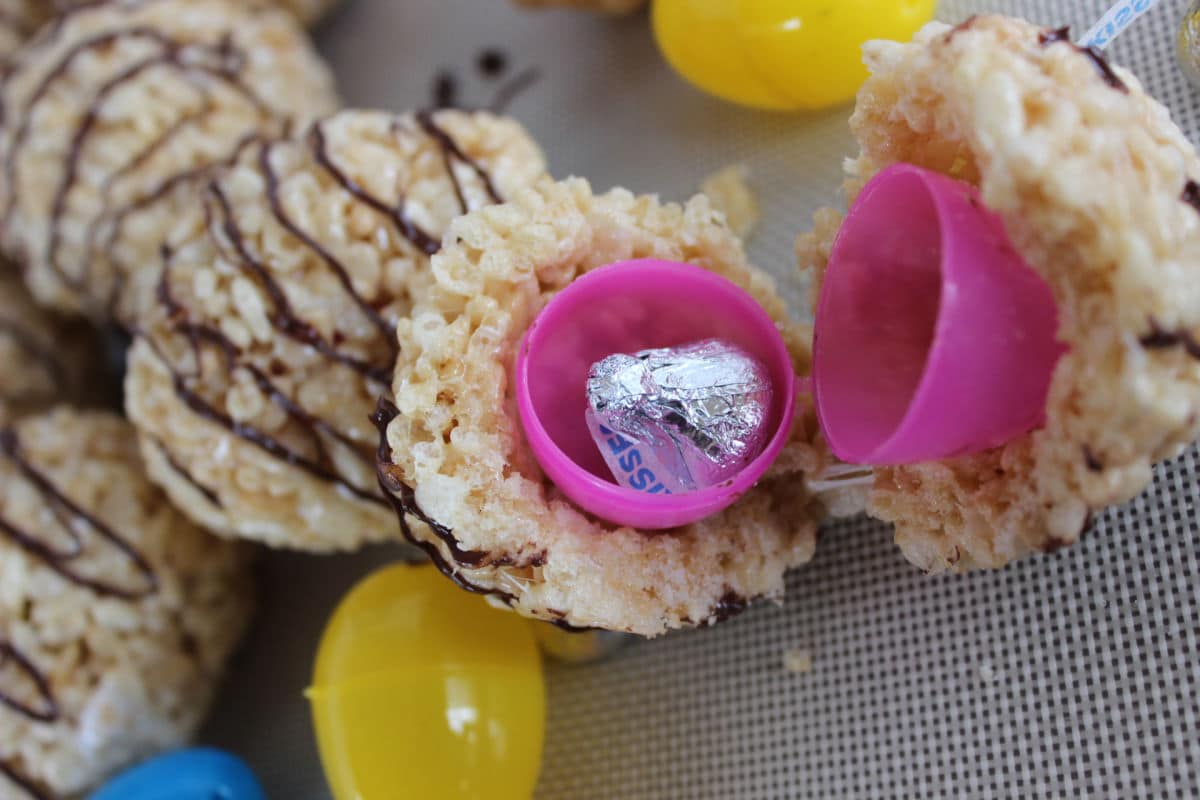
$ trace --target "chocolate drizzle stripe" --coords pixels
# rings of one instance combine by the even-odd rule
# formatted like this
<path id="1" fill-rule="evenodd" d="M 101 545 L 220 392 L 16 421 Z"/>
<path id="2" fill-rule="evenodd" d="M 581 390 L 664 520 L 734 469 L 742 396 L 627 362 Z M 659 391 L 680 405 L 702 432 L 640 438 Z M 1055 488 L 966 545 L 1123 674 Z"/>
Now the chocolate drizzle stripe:
<path id="1" fill-rule="evenodd" d="M 364 369 L 360 370 L 365 377 L 386 385 L 390 383 L 394 364 L 398 349 L 395 326 L 386 321 L 355 289 L 348 270 L 332 253 L 299 227 L 284 209 L 279 190 L 279 179 L 270 163 L 271 144 L 261 147 L 259 154 L 259 168 L 266 180 L 268 202 L 274 216 L 283 227 L 320 258 L 335 276 L 350 299 L 363 313 L 387 343 L 387 352 L 384 358 L 385 364 L 372 367 L 363 363 Z M 320 131 L 319 125 L 314 127 L 314 131 Z"/>
<path id="2" fill-rule="evenodd" d="M 202 483 L 178 462 L 163 442 L 159 438 L 151 437 L 151 439 L 159 450 L 170 469 L 204 496 L 209 503 L 218 508 L 223 508 L 223 504 L 216 492 Z"/>
<path id="3" fill-rule="evenodd" d="M 457 161 L 469 167 L 482 182 L 487 193 L 493 202 L 502 204 L 503 200 L 497 191 L 487 171 L 477 162 L 464 153 L 455 140 L 436 123 L 433 112 L 423 110 L 416 113 L 415 117 L 422 130 L 439 144 L 442 150 L 444 164 L 452 181 L 463 213 L 467 213 L 471 210 L 466 201 L 461 184 L 453 168 L 454 162 Z"/>
<path id="4" fill-rule="evenodd" d="M 53 800 L 50 795 L 46 794 L 31 781 L 22 775 L 17 771 L 16 767 L 3 760 L 0 760 L 0 774 L 9 781 L 27 794 L 33 800 Z"/>
<path id="5" fill-rule="evenodd" d="M 1200 183 L 1189 179 L 1186 183 L 1183 191 L 1181 195 L 1181 200 L 1189 205 L 1198 212 L 1200 212 Z"/>
<path id="6" fill-rule="evenodd" d="M 1070 26 L 1064 26 L 1059 28 L 1042 31 L 1039 35 L 1039 44 L 1046 46 L 1057 43 L 1071 43 Z"/>
<path id="7" fill-rule="evenodd" d="M 173 49 L 166 53 L 145 59 L 132 65 L 101 86 L 92 103 L 85 112 L 73 136 L 61 179 L 54 196 L 50 215 L 51 221 L 46 255 L 47 265 L 69 287 L 79 290 L 86 285 L 88 275 L 75 276 L 67 274 L 59 262 L 58 257 L 62 241 L 61 220 L 65 214 L 70 193 L 78 181 L 79 167 L 87 140 L 100 120 L 100 111 L 104 103 L 113 92 L 152 68 L 169 64 L 176 57 Z"/>
<path id="8" fill-rule="evenodd" d="M 100 595 L 132 601 L 151 595 L 158 590 L 158 579 L 152 567 L 141 553 L 96 516 L 84 510 L 63 493 L 51 480 L 32 465 L 22 454 L 18 437 L 13 428 L 0 430 L 0 455 L 12 462 L 24 479 L 42 495 L 74 547 L 66 551 L 57 550 L 24 531 L 10 521 L 0 516 L 0 533 L 63 577 Z M 124 555 L 146 582 L 144 587 L 130 589 L 85 576 L 74 569 L 75 560 L 86 555 L 82 539 L 74 524 L 82 521 L 100 539 L 105 541 Z"/>
<path id="9" fill-rule="evenodd" d="M 1089 59 L 1104 81 L 1111 87 L 1123 93 L 1128 93 L 1128 87 L 1116 73 L 1103 51 L 1094 46 L 1083 47 L 1071 41 L 1070 26 L 1044 31 L 1039 36 L 1039 43 L 1044 47 L 1059 43 L 1066 44 Z"/>
<path id="10" fill-rule="evenodd" d="M 55 700 L 47 678 L 11 643 L 0 640 L 0 669 L 11 663 L 28 678 L 29 682 L 37 689 L 39 707 L 35 707 L 22 702 L 4 691 L 4 687 L 0 684 L 0 704 L 21 715 L 35 721 L 48 723 L 56 721 L 61 713 Z"/>
<path id="11" fill-rule="evenodd" d="M 296 314 L 282 287 L 275 281 L 266 265 L 250 253 L 243 234 L 236 221 L 231 203 L 218 183 L 213 181 L 209 188 L 209 195 L 216 201 L 221 219 L 217 227 L 237 257 L 232 259 L 243 273 L 260 285 L 270 298 L 274 310 L 269 316 L 272 326 L 282 334 L 300 343 L 311 347 L 326 358 L 346 366 L 363 376 L 384 384 L 390 381 L 390 365 L 385 371 L 363 359 L 342 353 L 326 340 L 314 326 Z"/>
<path id="12" fill-rule="evenodd" d="M 1191 358 L 1200 360 L 1200 341 L 1187 329 L 1170 330 L 1164 329 L 1158 321 L 1152 318 L 1150 322 L 1151 331 L 1139 340 L 1142 347 L 1152 350 L 1159 349 L 1169 349 L 1181 346 Z"/>
<path id="13" fill-rule="evenodd" d="M 377 457 L 377 472 L 381 488 L 397 513 L 402 532 L 408 541 L 424 550 L 443 572 L 462 587 L 476 593 L 500 595 L 507 603 L 516 600 L 514 596 L 500 590 L 491 590 L 468 583 L 446 560 L 436 546 L 415 536 L 408 521 L 409 515 L 428 526 L 435 536 L 446 546 L 455 562 L 460 566 L 471 568 L 486 567 L 490 552 L 463 549 L 451 530 L 426 514 L 415 500 L 415 491 L 391 473 L 393 451 L 387 438 L 387 428 L 399 414 L 398 407 L 381 397 L 371 419 L 379 431 L 380 441 Z"/>
<path id="14" fill-rule="evenodd" d="M 489 105 L 489 110 L 495 113 L 502 113 L 506 111 L 514 100 L 523 92 L 534 85 L 541 77 L 541 70 L 534 66 L 523 71 L 501 87 Z"/>
<path id="15" fill-rule="evenodd" d="M 420 508 L 413 489 L 393 474 L 393 450 L 387 438 L 387 428 L 399 415 L 399 410 L 390 400 L 380 397 L 371 419 L 378 430 L 380 438 L 377 456 L 377 473 L 380 487 L 394 510 L 403 536 L 408 542 L 422 550 L 442 573 L 462 589 L 476 594 L 493 596 L 512 607 L 519 598 L 503 589 L 491 589 L 471 582 L 462 573 L 460 568 L 492 567 L 512 563 L 512 559 L 502 556 L 493 560 L 486 551 L 465 551 L 450 529 L 433 519 Z M 727 587 L 725 592 L 712 609 L 710 618 L 699 625 L 707 627 L 723 622 L 745 611 L 751 601 Z M 425 524 L 450 553 L 454 563 L 446 557 L 435 543 L 416 536 L 409 521 L 410 516 Z M 576 626 L 566 622 L 564 612 L 548 609 L 547 613 L 555 619 L 545 621 L 565 631 L 574 633 L 585 632 L 595 628 Z M 531 566 L 545 565 L 546 554 L 542 552 L 527 562 Z"/>
<path id="16" fill-rule="evenodd" d="M 111 197 L 112 189 L 116 182 L 135 171 L 148 162 L 181 132 L 190 125 L 202 119 L 215 110 L 211 95 L 202 89 L 203 104 L 182 115 L 130 158 L 127 162 L 107 176 L 101 185 L 101 191 L 106 200 Z"/>
<path id="17" fill-rule="evenodd" d="M 224 428 L 234 435 L 292 466 L 302 470 L 315 478 L 338 486 L 360 499 L 380 505 L 386 505 L 386 500 L 374 492 L 361 489 L 343 478 L 331 469 L 293 450 L 278 440 L 253 426 L 238 422 L 212 405 L 199 395 L 188 388 L 186 376 L 175 369 L 170 361 L 151 338 L 141 335 L 142 340 L 150 347 L 171 378 L 176 396 L 195 413 L 205 419 Z M 212 329 L 203 329 L 208 337 L 220 337 L 220 333 Z"/>
<path id="18" fill-rule="evenodd" d="M 327 143 L 322 122 L 313 126 L 310 136 L 314 159 L 348 194 L 373 209 L 388 217 L 402 235 L 415 247 L 427 255 L 432 255 L 438 252 L 440 245 L 438 240 L 426 232 L 403 211 L 403 197 L 398 207 L 392 207 L 368 192 L 353 180 L 334 163 L 327 150 Z"/>
<path id="19" fill-rule="evenodd" d="M 65 393 L 69 382 L 65 368 L 49 347 L 44 346 L 19 325 L 4 319 L 0 319 L 0 335 L 9 337 L 17 347 L 38 363 L 50 378 L 57 392 Z"/>

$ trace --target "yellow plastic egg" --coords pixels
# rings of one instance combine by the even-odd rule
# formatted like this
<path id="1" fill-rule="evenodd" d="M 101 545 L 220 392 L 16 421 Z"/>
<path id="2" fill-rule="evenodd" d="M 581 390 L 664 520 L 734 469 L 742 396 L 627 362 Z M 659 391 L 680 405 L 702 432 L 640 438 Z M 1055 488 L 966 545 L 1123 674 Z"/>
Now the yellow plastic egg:
<path id="1" fill-rule="evenodd" d="M 312 686 L 308 691 L 321 758 L 335 800 L 446 800 L 472 797 L 493 800 L 530 800 L 538 776 L 544 735 L 545 694 L 541 662 L 531 625 L 516 614 L 491 608 L 481 597 L 460 590 L 430 566 L 396 565 L 369 576 L 347 595 L 328 623 L 319 647 Z"/>
<path id="2" fill-rule="evenodd" d="M 937 0 L 654 0 L 653 19 L 655 34 L 664 56 L 680 74 L 703 90 L 722 98 L 748 106 L 782 110 L 819 109 L 851 100 L 868 75 L 860 54 L 863 43 L 872 39 L 907 40 L 933 16 Z"/>

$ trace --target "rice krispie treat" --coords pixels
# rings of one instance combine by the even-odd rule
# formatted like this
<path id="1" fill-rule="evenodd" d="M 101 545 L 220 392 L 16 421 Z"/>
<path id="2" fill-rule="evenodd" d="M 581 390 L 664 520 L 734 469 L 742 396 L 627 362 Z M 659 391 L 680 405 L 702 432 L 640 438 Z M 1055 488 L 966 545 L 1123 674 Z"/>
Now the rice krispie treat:
<path id="1" fill-rule="evenodd" d="M 185 742 L 202 719 L 227 659 L 245 629 L 253 601 L 246 548 L 210 537 L 189 523 L 144 476 L 131 426 L 114 416 L 62 408 L 0 429 L 0 798 L 74 797 L 127 763 Z"/>
<path id="2" fill-rule="evenodd" d="M 196 197 L 207 167 L 230 158 L 252 138 L 281 132 L 291 117 L 310 118 L 336 106 L 328 72 L 291 16 L 272 6 L 240 0 L 116 0 L 80 7 L 48 25 L 18 54 L 0 86 L 6 121 L 0 133 L 0 243 L 24 268 L 27 282 L 40 302 L 59 309 L 132 323 L 139 307 L 152 301 L 161 245 L 187 236 L 201 223 Z"/>
<path id="3" fill-rule="evenodd" d="M 878 42 L 866 46 L 866 60 L 873 74 L 861 92 L 851 125 L 863 151 L 849 166 L 848 189 L 851 197 L 885 165 L 906 161 L 979 185 L 986 204 L 1002 216 L 1015 246 L 1053 289 L 1060 311 L 1060 339 L 1071 347 L 1054 372 L 1045 427 L 1004 447 L 973 457 L 878 470 L 870 502 L 872 514 L 896 524 L 896 540 L 910 561 L 931 572 L 999 566 L 1033 551 L 1049 552 L 1073 543 L 1089 529 L 1091 513 L 1132 498 L 1150 482 L 1153 463 L 1177 455 L 1200 431 L 1200 160 L 1164 108 L 1147 96 L 1135 76 L 1072 44 L 1068 34 L 1001 17 L 977 17 L 955 28 L 932 23 L 910 44 Z M 827 210 L 818 216 L 817 231 L 799 242 L 800 262 L 820 279 L 841 217 Z"/>
<path id="4" fill-rule="evenodd" d="M 44 410 L 59 402 L 102 402 L 112 397 L 113 383 L 105 373 L 103 355 L 97 345 L 97 331 L 82 323 L 57 319 L 35 306 L 16 272 L 0 264 L 0 406 L 0 425 L 9 417 L 35 410 Z"/>
<path id="5" fill-rule="evenodd" d="M 539 8 L 562 7 L 616 14 L 627 14 L 642 8 L 647 0 L 514 0 L 520 6 L 530 8 Z"/>
<path id="6" fill-rule="evenodd" d="M 378 439 L 369 419 L 377 399 L 388 391 L 397 350 L 395 326 L 410 310 L 412 294 L 432 280 L 428 262 L 452 218 L 503 199 L 545 173 L 541 151 L 515 121 L 489 114 L 446 111 L 398 115 L 369 111 L 342 111 L 288 140 L 257 142 L 245 148 L 233 166 L 218 173 L 206 198 L 208 233 L 169 254 L 154 313 L 148 316 L 131 356 L 126 392 L 128 412 L 140 430 L 151 475 L 193 519 L 211 528 L 279 546 L 315 550 L 348 549 L 396 535 L 395 522 L 375 479 L 374 456 Z M 161 441 L 190 477 L 185 479 L 154 443 Z"/>
<path id="7" fill-rule="evenodd" d="M 654 534 L 608 524 L 579 511 L 545 479 L 522 435 L 510 381 L 518 344 L 532 320 L 553 294 L 590 269 L 632 258 L 657 258 L 687 262 L 715 271 L 748 290 L 780 324 L 795 355 L 798 374 L 808 371 L 806 331 L 791 326 L 770 278 L 748 264 L 740 244 L 703 195 L 680 207 L 620 190 L 596 197 L 584 180 L 546 181 L 515 195 L 512 202 L 466 215 L 450 225 L 446 248 L 433 259 L 434 283 L 399 326 L 400 349 L 393 385 L 396 405 L 381 403 L 380 477 L 398 510 L 403 532 L 460 585 L 492 596 L 525 615 L 577 627 L 596 627 L 653 636 L 674 628 L 714 623 L 742 609 L 753 598 L 782 595 L 784 571 L 810 560 L 816 543 L 815 502 L 797 485 L 799 472 L 818 468 L 817 452 L 808 444 L 812 418 L 801 413 L 794 439 L 768 476 L 736 505 L 695 525 Z"/>

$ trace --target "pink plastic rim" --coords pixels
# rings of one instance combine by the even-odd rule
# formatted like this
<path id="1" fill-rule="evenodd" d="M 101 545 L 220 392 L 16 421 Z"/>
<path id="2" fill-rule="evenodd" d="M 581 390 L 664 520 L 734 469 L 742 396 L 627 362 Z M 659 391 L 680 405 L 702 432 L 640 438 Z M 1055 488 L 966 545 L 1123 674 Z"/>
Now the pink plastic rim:
<path id="1" fill-rule="evenodd" d="M 1057 308 L 1050 288 L 1022 259 L 1009 241 L 1001 219 L 986 209 L 975 187 L 917 167 L 900 163 L 883 171 L 865 187 L 847 216 L 834 245 L 818 305 L 814 338 L 813 390 L 820 424 L 833 452 L 846 462 L 878 465 L 913 463 L 970 454 L 1002 445 L 1044 423 L 1046 400 L 1054 368 L 1065 349 L 1056 339 Z"/>
<path id="2" fill-rule="evenodd" d="M 517 404 L 525 436 L 544 472 L 568 498 L 585 511 L 614 524 L 647 530 L 661 530 L 688 524 L 720 512 L 750 490 L 776 459 L 790 436 L 795 410 L 795 376 L 788 348 L 773 320 L 751 296 L 735 284 L 698 266 L 647 259 L 616 263 L 585 274 L 553 298 L 527 331 L 518 353 L 515 376 Z M 592 364 L 613 353 L 681 345 L 708 338 L 722 338 L 741 347 L 765 364 L 775 390 L 769 417 L 772 433 L 764 450 L 734 478 L 716 486 L 680 495 L 649 495 L 616 485 L 586 427 L 586 375 Z"/>

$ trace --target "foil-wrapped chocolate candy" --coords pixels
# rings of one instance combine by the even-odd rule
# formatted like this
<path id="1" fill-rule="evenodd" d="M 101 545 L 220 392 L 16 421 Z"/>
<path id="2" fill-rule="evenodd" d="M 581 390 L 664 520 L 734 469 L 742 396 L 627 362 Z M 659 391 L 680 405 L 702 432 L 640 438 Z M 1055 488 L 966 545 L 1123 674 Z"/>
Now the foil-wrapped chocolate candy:
<path id="1" fill-rule="evenodd" d="M 647 493 L 673 494 L 707 488 L 732 477 L 763 451 L 768 434 L 767 425 L 772 396 L 771 382 L 764 366 L 739 348 L 722 340 L 710 339 L 685 346 L 611 355 L 591 367 L 587 383 L 589 430 L 619 485 Z"/>

